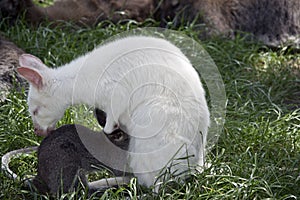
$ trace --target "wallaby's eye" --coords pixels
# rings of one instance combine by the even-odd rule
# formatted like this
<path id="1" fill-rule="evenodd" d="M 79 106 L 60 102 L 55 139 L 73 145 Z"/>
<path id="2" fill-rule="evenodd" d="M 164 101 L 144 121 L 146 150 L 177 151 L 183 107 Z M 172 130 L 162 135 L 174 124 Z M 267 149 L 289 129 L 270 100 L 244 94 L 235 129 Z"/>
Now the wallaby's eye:
<path id="1" fill-rule="evenodd" d="M 38 108 L 36 108 L 33 112 L 33 114 L 34 116 L 38 114 Z"/>
<path id="2" fill-rule="evenodd" d="M 114 124 L 113 128 L 115 129 L 119 128 L 118 124 Z"/>

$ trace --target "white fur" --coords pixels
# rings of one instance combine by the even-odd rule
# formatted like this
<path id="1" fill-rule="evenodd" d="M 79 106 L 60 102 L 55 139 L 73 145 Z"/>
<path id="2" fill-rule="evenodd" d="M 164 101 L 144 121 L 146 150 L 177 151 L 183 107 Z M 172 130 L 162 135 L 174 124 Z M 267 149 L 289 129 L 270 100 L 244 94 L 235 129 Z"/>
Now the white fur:
<path id="1" fill-rule="evenodd" d="M 36 63 L 31 66 L 43 77 L 43 89 L 31 86 L 28 101 L 31 114 L 35 108 L 39 106 L 39 114 L 33 118 L 38 127 L 45 130 L 54 124 L 63 114 L 68 105 L 84 103 L 98 107 L 107 113 L 107 122 L 103 130 L 108 133 L 112 132 L 116 124 L 131 136 L 129 148 L 129 165 L 141 184 L 148 186 L 153 185 L 158 174 L 173 158 L 185 157 L 187 153 L 194 156 L 187 160 L 173 161 L 173 163 L 179 163 L 172 167 L 172 171 L 178 173 L 185 171 L 191 166 L 204 166 L 204 150 L 209 122 L 209 113 L 203 88 L 197 73 L 185 55 L 176 46 L 165 40 L 152 37 L 140 36 L 133 36 L 114 41 L 99 47 L 87 54 L 61 67 L 55 69 L 35 67 Z M 34 62 L 24 56 L 23 60 L 27 62 Z"/>

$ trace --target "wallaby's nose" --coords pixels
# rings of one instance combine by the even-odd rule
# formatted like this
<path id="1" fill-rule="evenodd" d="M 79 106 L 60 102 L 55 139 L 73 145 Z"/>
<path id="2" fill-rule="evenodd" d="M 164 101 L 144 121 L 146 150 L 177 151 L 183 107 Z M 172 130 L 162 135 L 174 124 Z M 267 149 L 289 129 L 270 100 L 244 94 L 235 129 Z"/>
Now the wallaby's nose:
<path id="1" fill-rule="evenodd" d="M 44 136 L 42 137 L 48 136 L 51 132 L 52 131 L 55 129 L 50 127 L 45 130 L 35 126 L 34 129 L 34 133 L 39 136 Z"/>
<path id="2" fill-rule="evenodd" d="M 34 129 L 34 133 L 39 136 L 47 136 L 47 134 L 48 136 L 47 131 L 45 131 L 36 127 Z"/>

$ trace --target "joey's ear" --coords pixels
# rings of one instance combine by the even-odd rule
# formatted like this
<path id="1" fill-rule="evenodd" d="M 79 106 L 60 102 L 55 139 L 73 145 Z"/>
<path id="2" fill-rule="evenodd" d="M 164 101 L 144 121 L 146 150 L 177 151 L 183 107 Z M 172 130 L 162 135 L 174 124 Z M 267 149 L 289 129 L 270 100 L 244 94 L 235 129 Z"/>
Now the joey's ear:
<path id="1" fill-rule="evenodd" d="M 38 89 L 42 89 L 43 85 L 43 78 L 38 72 L 31 68 L 25 67 L 20 67 L 16 69 L 19 74 L 27 80 L 31 84 Z"/>
<path id="2" fill-rule="evenodd" d="M 38 71 L 47 69 L 47 66 L 38 58 L 32 55 L 28 54 L 22 54 L 19 58 L 19 63 L 21 67 L 29 67 L 33 69 L 36 69 Z"/>

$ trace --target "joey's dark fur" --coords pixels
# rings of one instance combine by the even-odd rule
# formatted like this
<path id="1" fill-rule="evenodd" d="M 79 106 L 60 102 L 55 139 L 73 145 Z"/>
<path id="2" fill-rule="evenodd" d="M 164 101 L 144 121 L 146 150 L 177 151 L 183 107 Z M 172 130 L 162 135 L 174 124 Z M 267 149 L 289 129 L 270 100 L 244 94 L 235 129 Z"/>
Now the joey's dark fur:
<path id="1" fill-rule="evenodd" d="M 57 129 L 44 139 L 38 149 L 38 173 L 33 182 L 39 192 L 44 193 L 56 194 L 58 192 L 67 192 L 73 188 L 78 186 L 79 180 L 87 187 L 86 173 L 95 170 L 94 165 L 98 168 L 104 167 L 111 170 L 115 176 L 121 176 L 126 174 L 124 172 L 109 168 L 109 167 L 99 161 L 92 155 L 89 152 L 81 141 L 77 131 L 85 132 L 83 134 L 91 133 L 92 131 L 82 126 L 76 125 L 66 125 Z M 111 135 L 103 136 L 103 140 L 109 140 L 120 148 L 127 150 L 129 143 L 129 136 L 120 130 Z M 102 119 L 105 118 L 105 113 L 98 110 L 97 117 L 99 122 L 103 123 Z M 109 150 L 103 149 L 102 153 L 108 156 L 111 156 Z M 96 133 L 100 135 L 104 133 Z M 101 147 L 99 147 L 100 151 Z"/>
<path id="2" fill-rule="evenodd" d="M 112 141 L 112 142 L 120 148 L 124 150 L 128 150 L 129 139 L 130 139 L 128 135 L 121 130 L 119 128 L 112 133 L 106 136 Z M 106 114 L 105 112 L 101 110 L 96 108 L 95 111 L 95 115 L 97 120 L 100 125 L 100 126 L 104 127 L 106 123 Z"/>

